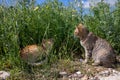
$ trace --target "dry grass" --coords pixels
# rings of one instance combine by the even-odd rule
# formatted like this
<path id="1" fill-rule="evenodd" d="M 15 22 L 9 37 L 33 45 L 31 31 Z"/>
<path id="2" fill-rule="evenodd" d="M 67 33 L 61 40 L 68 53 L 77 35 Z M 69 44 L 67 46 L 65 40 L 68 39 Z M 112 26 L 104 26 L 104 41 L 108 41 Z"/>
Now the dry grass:
<path id="1" fill-rule="evenodd" d="M 44 68 L 45 64 L 38 67 L 30 67 L 29 65 L 29 70 L 31 71 L 26 71 L 24 70 L 17 73 L 15 71 L 14 75 L 13 73 L 9 80 L 63 80 L 63 76 L 62 78 L 59 73 L 61 72 L 65 72 L 63 71 L 67 72 L 67 75 L 70 75 L 78 71 L 79 71 L 83 74 L 89 76 L 93 76 L 97 73 L 103 70 L 107 69 L 108 68 L 100 67 L 96 67 L 86 64 L 82 64 L 82 63 L 78 61 L 74 61 L 63 59 L 65 60 L 60 60 L 56 63 L 55 64 L 51 64 L 50 66 L 46 68 L 45 66 Z M 66 78 L 67 80 L 69 79 L 67 78 Z"/>

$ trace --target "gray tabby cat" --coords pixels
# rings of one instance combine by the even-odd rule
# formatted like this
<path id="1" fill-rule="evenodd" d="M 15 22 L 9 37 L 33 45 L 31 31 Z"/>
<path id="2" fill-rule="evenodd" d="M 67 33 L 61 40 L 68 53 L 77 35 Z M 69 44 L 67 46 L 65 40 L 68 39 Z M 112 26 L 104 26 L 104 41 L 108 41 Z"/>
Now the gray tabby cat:
<path id="1" fill-rule="evenodd" d="M 105 40 L 101 38 L 96 36 L 91 32 L 88 31 L 86 27 L 85 27 L 81 24 L 79 24 L 76 28 L 74 32 L 74 35 L 79 38 L 80 38 L 80 42 L 83 47 L 85 50 L 85 59 L 84 63 L 87 63 L 90 57 L 91 59 L 91 56 L 94 62 L 92 65 L 97 65 L 95 66 L 100 65 L 101 65 L 105 67 L 112 67 L 114 62 L 116 61 L 116 57 L 114 53 L 114 51 L 111 45 Z"/>

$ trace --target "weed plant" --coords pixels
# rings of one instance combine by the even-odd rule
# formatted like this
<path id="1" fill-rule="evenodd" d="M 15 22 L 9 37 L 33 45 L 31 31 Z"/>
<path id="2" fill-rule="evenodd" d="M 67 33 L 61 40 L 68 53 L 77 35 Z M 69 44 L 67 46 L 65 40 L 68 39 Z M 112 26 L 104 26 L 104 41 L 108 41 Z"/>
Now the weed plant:
<path id="1" fill-rule="evenodd" d="M 75 39 L 74 36 L 73 32 L 75 28 L 75 26 L 79 24 L 80 23 L 84 23 L 88 28 L 91 31 L 97 35 L 109 41 L 112 45 L 116 51 L 116 55 L 120 53 L 120 5 L 120 1 L 117 2 L 113 11 L 111 11 L 111 8 L 109 4 L 103 2 L 103 1 L 99 2 L 96 6 L 91 6 L 90 11 L 88 14 L 84 14 L 83 9 L 84 11 L 84 7 L 81 5 L 76 7 L 75 4 L 76 2 L 70 3 L 69 5 L 65 6 L 64 4 L 57 0 L 48 0 L 43 3 L 43 4 L 39 5 L 29 4 L 29 5 L 22 3 L 18 3 L 14 6 L 7 7 L 2 5 L 0 5 L 0 70 L 9 70 L 13 73 L 20 70 L 28 68 L 25 63 L 21 60 L 19 54 L 21 49 L 27 45 L 33 44 L 37 44 L 37 45 L 41 44 L 42 39 L 47 39 L 51 38 L 54 39 L 54 46 L 49 56 L 49 59 L 47 64 L 55 63 L 56 62 L 57 64 L 57 60 L 62 59 L 73 59 L 73 55 L 71 54 L 79 53 L 80 56 L 84 52 L 83 48 L 79 45 L 79 40 Z"/>

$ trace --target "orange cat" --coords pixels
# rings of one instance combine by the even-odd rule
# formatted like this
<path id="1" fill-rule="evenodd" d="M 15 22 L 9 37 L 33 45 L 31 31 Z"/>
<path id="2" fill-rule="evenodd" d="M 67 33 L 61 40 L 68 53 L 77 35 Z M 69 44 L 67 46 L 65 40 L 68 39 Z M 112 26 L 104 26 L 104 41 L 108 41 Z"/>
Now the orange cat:
<path id="1" fill-rule="evenodd" d="M 78 37 L 79 39 L 80 37 L 80 42 L 83 47 L 85 50 L 85 59 L 84 63 L 87 63 L 90 57 L 91 58 L 92 58 L 94 62 L 92 65 L 102 65 L 106 67 L 112 67 L 113 63 L 116 61 L 116 57 L 114 53 L 114 51 L 111 45 L 105 40 L 101 38 L 96 36 L 91 32 L 89 32 L 89 30 L 81 24 L 79 24 L 76 28 L 74 32 L 74 35 Z"/>
<path id="2" fill-rule="evenodd" d="M 50 39 L 46 39 L 48 40 L 43 40 L 41 44 L 41 46 L 35 45 L 29 45 L 24 48 L 20 51 L 20 55 L 23 60 L 29 64 L 34 66 L 39 65 L 43 63 L 44 59 L 49 53 L 52 48 L 53 44 L 53 41 Z"/>

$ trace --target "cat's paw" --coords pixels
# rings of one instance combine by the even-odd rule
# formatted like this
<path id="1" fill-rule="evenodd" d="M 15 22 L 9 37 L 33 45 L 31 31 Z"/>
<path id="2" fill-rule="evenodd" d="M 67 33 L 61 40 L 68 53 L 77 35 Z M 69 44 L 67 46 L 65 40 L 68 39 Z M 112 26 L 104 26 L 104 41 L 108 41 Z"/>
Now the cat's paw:
<path id="1" fill-rule="evenodd" d="M 88 62 L 88 60 L 86 58 L 83 62 L 83 64 L 87 64 Z"/>
<path id="2" fill-rule="evenodd" d="M 99 66 L 100 64 L 100 62 L 95 62 L 91 64 L 94 66 Z"/>

